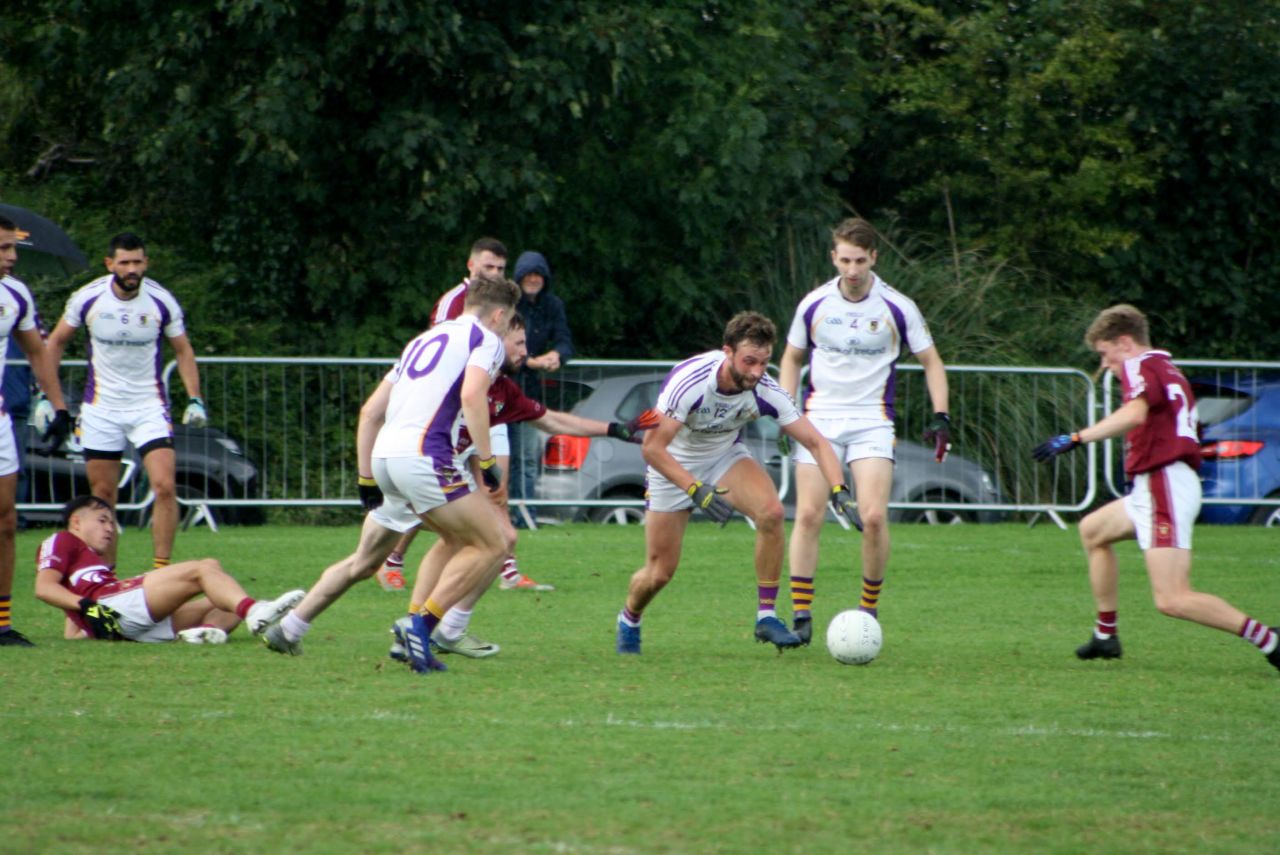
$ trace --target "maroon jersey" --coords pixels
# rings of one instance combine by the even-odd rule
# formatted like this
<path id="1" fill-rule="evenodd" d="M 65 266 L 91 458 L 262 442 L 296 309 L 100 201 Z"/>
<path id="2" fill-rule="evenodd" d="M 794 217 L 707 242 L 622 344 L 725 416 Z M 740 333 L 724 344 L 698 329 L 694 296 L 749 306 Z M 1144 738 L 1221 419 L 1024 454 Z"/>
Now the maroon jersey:
<path id="1" fill-rule="evenodd" d="M 1195 401 L 1190 385 L 1182 373 L 1172 362 L 1168 351 L 1151 350 L 1125 361 L 1121 378 L 1124 403 L 1140 397 L 1146 399 L 1149 409 L 1145 423 L 1128 432 L 1125 438 L 1125 471 L 1128 476 L 1149 472 L 1180 460 L 1198 471 L 1201 464 L 1201 454 L 1195 412 Z"/>
<path id="2" fill-rule="evenodd" d="M 102 555 L 90 547 L 77 536 L 66 531 L 61 531 L 46 539 L 41 545 L 37 554 L 37 571 L 53 570 L 60 574 L 60 584 L 80 598 L 98 599 L 109 594 L 120 592 L 124 587 Z M 89 628 L 76 610 L 63 610 L 81 628 L 89 632 Z"/>
<path id="3" fill-rule="evenodd" d="M 430 317 L 429 327 L 434 326 L 444 321 L 456 319 L 462 314 L 470 280 L 465 278 L 459 285 L 455 286 L 441 296 L 433 308 Z"/>
<path id="4" fill-rule="evenodd" d="M 528 398 L 510 377 L 502 375 L 491 384 L 488 394 L 490 426 L 535 420 L 541 418 L 548 410 L 542 403 Z M 454 451 L 460 455 L 473 443 L 465 423 L 460 430 L 458 443 Z"/>

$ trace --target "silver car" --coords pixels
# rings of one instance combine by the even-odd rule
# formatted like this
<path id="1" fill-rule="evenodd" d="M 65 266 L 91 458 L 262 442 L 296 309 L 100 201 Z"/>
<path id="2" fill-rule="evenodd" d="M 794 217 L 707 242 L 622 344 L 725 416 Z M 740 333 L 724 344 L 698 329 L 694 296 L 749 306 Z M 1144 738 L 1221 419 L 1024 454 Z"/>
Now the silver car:
<path id="1" fill-rule="evenodd" d="M 537 516 L 563 520 L 634 522 L 642 520 L 643 508 L 638 505 L 580 505 L 583 500 L 636 502 L 643 499 L 646 465 L 637 444 L 606 438 L 588 438 L 554 435 L 546 440 L 536 498 L 559 503 L 550 507 L 539 506 Z M 953 453 L 941 465 L 933 459 L 932 451 L 915 442 L 899 439 L 891 503 L 917 502 L 954 503 L 982 505 L 1003 503 L 1002 494 L 992 475 L 977 464 Z M 626 421 L 654 405 L 666 374 L 665 370 L 608 377 L 586 383 L 592 388 L 571 409 L 575 414 L 604 421 Z M 776 483 L 790 514 L 790 466 L 785 466 L 777 446 L 778 424 L 766 417 L 744 426 L 742 440 Z M 890 509 L 890 519 L 896 522 L 956 523 L 965 521 L 994 522 L 1007 518 L 1007 512 L 986 510 L 944 510 L 916 507 Z"/>

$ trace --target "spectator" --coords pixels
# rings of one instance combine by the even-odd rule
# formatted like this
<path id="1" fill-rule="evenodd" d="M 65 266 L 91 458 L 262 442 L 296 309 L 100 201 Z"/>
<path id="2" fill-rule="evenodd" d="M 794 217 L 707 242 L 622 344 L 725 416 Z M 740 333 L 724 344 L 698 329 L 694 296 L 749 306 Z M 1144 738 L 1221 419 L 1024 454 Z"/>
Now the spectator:
<path id="1" fill-rule="evenodd" d="M 545 257 L 537 251 L 525 251 L 517 258 L 513 276 L 522 291 L 517 310 L 526 323 L 528 353 L 532 354 L 516 378 L 524 394 L 531 399 L 558 409 L 562 406 L 560 401 L 547 402 L 544 387 L 545 375 L 559 370 L 575 353 L 563 300 L 551 291 L 552 275 Z M 511 424 L 509 428 L 511 452 L 510 496 L 515 499 L 530 498 L 534 495 L 540 464 L 542 439 L 537 430 L 525 425 Z"/>

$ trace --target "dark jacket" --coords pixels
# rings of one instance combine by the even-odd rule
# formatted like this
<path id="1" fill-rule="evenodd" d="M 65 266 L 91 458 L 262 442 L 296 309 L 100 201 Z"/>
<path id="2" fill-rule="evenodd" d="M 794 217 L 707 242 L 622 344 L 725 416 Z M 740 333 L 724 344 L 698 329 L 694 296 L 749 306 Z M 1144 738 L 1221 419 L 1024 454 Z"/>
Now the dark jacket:
<path id="1" fill-rule="evenodd" d="M 559 353 L 562 365 L 568 362 L 575 352 L 563 301 L 551 291 L 552 278 L 549 266 L 543 255 L 534 251 L 527 251 L 518 256 L 513 277 L 518 284 L 525 275 L 534 272 L 541 274 L 544 280 L 544 286 L 534 299 L 522 293 L 517 308 L 526 323 L 527 346 L 530 357 L 539 356 L 553 349 Z M 525 368 L 520 371 L 517 379 L 526 395 L 537 400 L 543 400 L 541 383 L 544 373 Z"/>

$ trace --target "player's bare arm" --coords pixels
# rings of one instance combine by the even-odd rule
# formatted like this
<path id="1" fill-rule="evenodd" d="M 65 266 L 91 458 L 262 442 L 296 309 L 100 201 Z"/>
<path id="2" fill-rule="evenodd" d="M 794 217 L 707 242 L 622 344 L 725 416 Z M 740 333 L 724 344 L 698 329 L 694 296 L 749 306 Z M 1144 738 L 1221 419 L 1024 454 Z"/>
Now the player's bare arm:
<path id="1" fill-rule="evenodd" d="M 938 413 L 949 413 L 949 388 L 944 364 L 935 346 L 931 346 L 913 355 L 923 368 L 927 387 L 930 396 L 934 411 Z"/>
<path id="2" fill-rule="evenodd" d="M 476 448 L 476 454 L 482 462 L 493 456 L 490 440 L 490 427 L 488 397 L 488 391 L 491 384 L 491 378 L 487 371 L 474 365 L 468 365 L 465 371 L 461 392 L 461 407 L 466 425 Z"/>
<path id="3" fill-rule="evenodd" d="M 659 417 L 659 425 L 647 432 L 642 448 L 642 454 L 647 464 L 653 467 L 656 471 L 673 484 L 682 488 L 689 488 L 697 479 L 670 454 L 668 447 L 683 426 L 678 420 L 664 414 Z"/>
<path id="4" fill-rule="evenodd" d="M 189 398 L 201 399 L 199 371 L 194 350 L 186 333 L 171 337 L 168 340 L 173 349 L 178 372 Z"/>
<path id="5" fill-rule="evenodd" d="M 66 409 L 56 365 L 37 329 L 19 330 L 14 329 L 12 336 L 26 356 L 39 387 L 56 410 Z"/>
<path id="6" fill-rule="evenodd" d="M 76 332 L 76 328 L 72 326 L 63 317 L 57 324 L 45 343 L 52 364 L 55 370 L 60 366 L 67 345 L 72 339 Z"/>
<path id="7" fill-rule="evenodd" d="M 801 444 L 814 456 L 820 471 L 829 484 L 833 488 L 845 483 L 844 471 L 829 442 L 824 438 L 807 418 L 803 416 L 789 425 L 781 426 L 781 431 Z"/>
<path id="8" fill-rule="evenodd" d="M 55 570 L 37 570 L 35 584 L 35 594 L 38 599 L 60 610 L 76 611 L 79 607 L 80 597 L 62 585 L 60 574 Z"/>
<path id="9" fill-rule="evenodd" d="M 372 478 L 372 452 L 378 433 L 385 421 L 387 407 L 393 384 L 383 380 L 362 406 L 359 415 L 356 437 L 358 469 L 358 476 L 362 478 Z"/>
<path id="10" fill-rule="evenodd" d="M 532 425 L 545 432 L 555 434 L 566 434 L 576 436 L 605 436 L 608 432 L 608 423 L 575 415 L 561 411 L 547 410 L 542 417 L 529 421 Z"/>
<path id="11" fill-rule="evenodd" d="M 793 399 L 797 399 L 799 388 L 799 380 L 803 366 L 806 351 L 787 343 L 781 360 L 779 376 L 779 384 Z"/>
<path id="12" fill-rule="evenodd" d="M 1077 435 L 1081 443 L 1098 441 L 1113 437 L 1121 436 L 1145 422 L 1149 411 L 1149 406 L 1145 398 L 1139 397 L 1128 402 L 1098 422 L 1078 431 Z"/>

